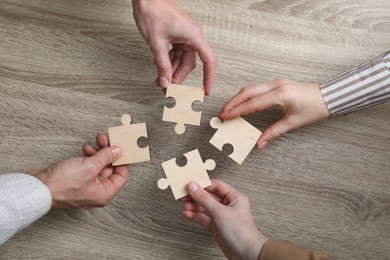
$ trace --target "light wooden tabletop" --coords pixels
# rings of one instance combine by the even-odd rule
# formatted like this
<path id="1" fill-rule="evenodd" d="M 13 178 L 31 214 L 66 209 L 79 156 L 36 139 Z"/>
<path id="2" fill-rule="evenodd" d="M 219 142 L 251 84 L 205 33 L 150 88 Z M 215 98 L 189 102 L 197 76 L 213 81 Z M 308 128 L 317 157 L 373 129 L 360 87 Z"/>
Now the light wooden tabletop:
<path id="1" fill-rule="evenodd" d="M 134 123 L 147 122 L 152 161 L 131 166 L 128 183 L 108 207 L 102 208 L 53 211 L 14 237 L 0 248 L 0 259 L 224 259 L 223 255 L 211 238 L 202 228 L 184 219 L 180 202 L 175 201 L 170 190 L 159 190 L 156 184 L 159 178 L 165 177 L 160 163 L 198 148 L 204 160 L 214 158 L 218 167 L 209 173 L 212 178 L 220 178 L 249 196 L 257 225 L 266 236 L 321 249 L 336 259 L 390 259 L 390 125 L 389 104 L 342 116 L 338 116 L 291 132 L 273 142 L 262 153 L 254 149 L 241 166 L 207 143 L 215 131 L 208 123 L 219 111 L 225 102 L 243 86 L 282 77 L 298 81 L 319 82 L 388 50 L 390 46 L 390 1 L 299 0 L 249 1 L 203 0 L 177 1 L 185 10 L 201 24 L 218 61 L 215 85 L 211 97 L 205 98 L 201 127 L 189 126 L 184 136 L 175 134 L 172 123 L 161 122 L 162 110 L 166 101 L 162 92 L 153 85 L 156 74 L 148 46 L 138 32 L 133 20 L 130 0 L 105 1 L 101 0 L 0 0 L 0 172 L 21 172 L 44 166 L 67 157 L 81 155 L 81 145 L 86 142 L 93 143 L 96 134 L 120 123 L 120 115 L 130 112 Z M 261 131 L 281 116 L 280 109 L 272 109 L 244 117 Z M 202 84 L 202 67 L 200 63 L 184 84 L 198 86 Z"/>

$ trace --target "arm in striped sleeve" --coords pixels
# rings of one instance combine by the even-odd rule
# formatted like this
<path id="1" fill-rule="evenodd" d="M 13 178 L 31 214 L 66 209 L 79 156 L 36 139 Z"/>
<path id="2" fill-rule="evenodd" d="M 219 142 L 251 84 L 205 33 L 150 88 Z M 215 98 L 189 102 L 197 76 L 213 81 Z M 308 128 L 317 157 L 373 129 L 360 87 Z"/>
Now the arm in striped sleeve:
<path id="1" fill-rule="evenodd" d="M 328 109 L 332 115 L 343 114 L 370 107 L 390 101 L 390 51 L 389 51 L 332 78 L 320 84 L 320 90 Z"/>

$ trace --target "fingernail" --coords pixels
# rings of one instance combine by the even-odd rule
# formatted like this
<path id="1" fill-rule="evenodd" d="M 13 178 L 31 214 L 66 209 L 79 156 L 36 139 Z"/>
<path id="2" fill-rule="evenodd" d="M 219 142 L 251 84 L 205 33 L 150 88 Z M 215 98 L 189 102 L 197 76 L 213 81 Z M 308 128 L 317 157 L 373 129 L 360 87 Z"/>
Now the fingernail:
<path id="1" fill-rule="evenodd" d="M 112 147 L 112 152 L 114 156 L 114 158 L 115 158 L 119 157 L 120 153 L 121 152 L 119 147 Z"/>
<path id="2" fill-rule="evenodd" d="M 262 150 L 267 146 L 268 142 L 269 141 L 263 141 L 259 146 L 258 144 L 258 149 L 261 150 Z"/>
<path id="3" fill-rule="evenodd" d="M 199 185 L 197 184 L 198 183 L 192 182 L 188 185 L 189 189 L 193 192 L 195 192 L 199 189 Z"/>
<path id="4" fill-rule="evenodd" d="M 226 111 L 225 111 L 219 116 L 222 118 L 226 116 L 228 113 L 229 115 L 230 110 Z"/>
<path id="5" fill-rule="evenodd" d="M 159 83 L 161 87 L 166 88 L 168 87 L 169 83 L 169 81 L 167 77 L 159 77 Z"/>

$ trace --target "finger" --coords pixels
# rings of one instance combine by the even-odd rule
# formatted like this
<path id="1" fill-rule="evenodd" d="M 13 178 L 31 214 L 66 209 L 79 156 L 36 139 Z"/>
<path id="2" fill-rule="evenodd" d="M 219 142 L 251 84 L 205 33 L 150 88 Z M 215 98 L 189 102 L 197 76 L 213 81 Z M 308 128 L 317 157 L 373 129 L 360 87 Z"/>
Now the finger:
<path id="1" fill-rule="evenodd" d="M 213 54 L 210 47 L 209 46 L 205 39 L 203 39 L 199 46 L 196 50 L 203 64 L 203 70 L 204 76 L 203 83 L 205 90 L 206 95 L 210 95 L 214 83 L 215 77 L 216 63 L 216 59 Z"/>
<path id="2" fill-rule="evenodd" d="M 158 76 L 155 80 L 155 86 L 160 88 L 163 94 L 167 94 L 166 93 L 167 88 L 164 88 L 160 87 L 159 78 Z"/>
<path id="3" fill-rule="evenodd" d="M 184 203 L 190 202 L 194 203 L 193 198 L 192 200 L 191 196 L 187 195 L 189 196 L 186 196 L 182 198 L 181 198 L 178 200 Z M 221 202 L 222 199 L 216 195 L 212 193 L 211 192 L 211 196 L 218 202 Z"/>
<path id="4" fill-rule="evenodd" d="M 113 173 L 113 168 L 112 166 L 108 166 L 104 168 L 99 174 L 99 176 L 103 178 L 107 178 L 111 176 Z"/>
<path id="5" fill-rule="evenodd" d="M 196 66 L 196 53 L 193 51 L 185 51 L 181 57 L 180 66 L 178 66 L 177 70 L 175 70 L 173 75 L 172 78 L 172 82 L 174 83 L 178 83 L 178 84 L 182 83 L 189 74 Z"/>
<path id="6" fill-rule="evenodd" d="M 88 144 L 84 144 L 82 149 L 85 156 L 89 156 L 87 157 L 95 155 L 97 153 L 97 149 L 96 149 L 90 145 Z"/>
<path id="7" fill-rule="evenodd" d="M 240 116 L 252 113 L 257 111 L 261 111 L 270 107 L 278 105 L 283 106 L 283 102 L 282 98 L 278 93 L 277 91 L 271 91 L 266 93 L 253 97 L 229 110 L 225 115 L 224 113 L 223 119 L 228 120 L 236 118 Z"/>
<path id="8" fill-rule="evenodd" d="M 175 56 L 175 48 L 173 48 L 169 50 L 169 58 L 171 62 L 172 65 L 172 62 Z M 157 63 L 156 60 L 157 59 L 153 58 L 153 65 L 155 65 L 156 67 Z"/>
<path id="9" fill-rule="evenodd" d="M 281 85 L 279 83 L 276 79 L 275 81 L 268 82 L 266 83 L 253 85 L 249 85 L 244 87 L 234 96 L 225 104 L 220 113 L 220 115 L 221 119 L 225 119 L 225 116 L 230 110 L 254 97 L 264 94 L 271 91 Z"/>
<path id="10" fill-rule="evenodd" d="M 172 69 L 171 62 L 169 56 L 169 52 L 168 45 L 166 44 L 160 43 L 150 47 L 154 55 L 158 73 L 159 83 L 160 86 L 165 88 L 168 87 L 169 83 L 171 82 L 172 74 Z"/>
<path id="11" fill-rule="evenodd" d="M 188 219 L 193 221 L 194 222 L 199 224 L 205 228 L 207 231 L 210 226 L 211 220 L 211 219 L 209 216 L 203 213 L 201 213 L 190 211 L 185 211 L 187 210 L 183 211 L 183 215 Z"/>
<path id="12" fill-rule="evenodd" d="M 108 196 L 114 197 L 125 185 L 127 181 L 128 177 L 129 168 L 128 165 L 124 165 L 120 166 L 114 167 L 114 172 L 112 175 L 105 179 L 101 180 L 101 183 L 107 192 Z"/>
<path id="13" fill-rule="evenodd" d="M 193 202 L 193 198 L 192 200 L 191 196 L 187 195 L 187 196 L 181 198 L 178 200 L 184 203 L 187 202 Z"/>
<path id="14" fill-rule="evenodd" d="M 269 142 L 279 137 L 293 129 L 300 127 L 294 124 L 290 118 L 286 117 L 283 118 L 272 125 L 265 129 L 265 130 L 261 135 L 257 142 L 257 148 L 261 150 L 265 148 L 268 143 Z"/>
<path id="15" fill-rule="evenodd" d="M 213 179 L 212 181 L 211 179 L 212 185 L 207 188 L 206 187 L 206 191 L 210 193 L 214 196 L 218 198 L 221 203 L 223 202 L 221 201 L 226 201 L 226 198 L 230 198 L 230 200 L 234 200 L 234 199 L 239 197 L 240 193 L 235 189 L 233 187 L 221 180 L 215 179 Z M 222 204 L 226 204 L 230 202 L 226 202 Z"/>
<path id="16" fill-rule="evenodd" d="M 156 87 L 160 87 L 159 84 L 159 79 L 158 76 L 155 80 L 155 85 Z"/>
<path id="17" fill-rule="evenodd" d="M 174 70 L 173 63 L 175 56 L 175 49 L 173 48 L 171 49 L 170 49 L 168 54 L 170 62 L 171 62 L 172 70 L 173 72 Z M 157 77 L 155 83 L 156 86 L 159 86 L 159 77 Z M 155 57 L 153 60 L 153 64 L 156 66 L 157 66 L 157 62 Z"/>
<path id="18" fill-rule="evenodd" d="M 187 186 L 187 191 L 188 189 L 189 194 L 193 199 L 193 200 L 207 211 L 211 216 L 215 216 L 217 215 L 220 208 L 221 204 L 214 199 L 210 194 L 210 193 L 205 190 L 198 185 L 198 184 L 194 182 L 190 182 Z"/>
<path id="19" fill-rule="evenodd" d="M 117 146 L 112 146 L 114 147 L 107 147 L 98 151 L 96 154 L 90 157 L 85 158 L 85 164 L 90 166 L 92 170 L 92 174 L 93 176 L 97 176 L 105 167 L 112 164 L 115 160 L 119 158 L 122 154 L 121 148 Z"/>
<path id="20" fill-rule="evenodd" d="M 96 142 L 98 145 L 100 149 L 101 149 L 105 148 L 109 146 L 109 140 L 105 134 L 101 133 L 99 133 L 96 137 Z"/>
<path id="21" fill-rule="evenodd" d="M 171 60 L 171 64 L 173 59 L 174 59 L 175 53 L 175 48 L 172 48 L 169 52 L 169 59 Z"/>
<path id="22" fill-rule="evenodd" d="M 176 70 L 177 70 L 180 65 L 182 57 L 182 56 L 184 52 L 181 48 L 174 47 L 171 51 L 175 52 L 174 53 L 172 60 L 171 58 L 172 70 L 172 74 L 174 74 Z M 173 78 L 172 79 L 173 81 Z"/>
<path id="23" fill-rule="evenodd" d="M 205 209 L 198 204 L 194 202 L 186 202 L 185 204 L 184 202 L 183 209 L 187 211 L 206 212 L 205 211 Z"/>

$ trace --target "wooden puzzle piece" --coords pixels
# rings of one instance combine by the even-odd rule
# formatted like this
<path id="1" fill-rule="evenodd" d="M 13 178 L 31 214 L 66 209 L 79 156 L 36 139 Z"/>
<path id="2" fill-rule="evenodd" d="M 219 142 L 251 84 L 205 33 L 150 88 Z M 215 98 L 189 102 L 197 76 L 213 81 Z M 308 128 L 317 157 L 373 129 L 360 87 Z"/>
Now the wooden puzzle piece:
<path id="1" fill-rule="evenodd" d="M 150 161 L 150 157 L 149 146 L 141 148 L 138 145 L 138 140 L 142 137 L 148 137 L 146 123 L 131 124 L 132 118 L 129 114 L 125 114 L 121 116 L 122 126 L 117 126 L 108 128 L 109 138 L 110 142 L 110 146 L 120 146 L 122 149 L 122 156 L 113 163 L 113 166 L 128 164 L 136 163 L 141 162 Z"/>
<path id="2" fill-rule="evenodd" d="M 210 159 L 205 162 L 204 163 L 199 153 L 198 149 L 188 152 L 184 155 L 187 159 L 187 163 L 185 166 L 181 167 L 176 164 L 176 158 L 167 161 L 162 163 L 163 169 L 167 178 L 163 178 L 159 179 L 157 184 L 160 189 L 167 189 L 168 186 L 170 186 L 176 200 L 188 195 L 186 187 L 191 181 L 198 183 L 201 187 L 205 188 L 211 185 L 211 182 L 207 172 L 207 170 L 212 170 L 215 168 L 216 164 L 214 160 Z"/>
<path id="3" fill-rule="evenodd" d="M 204 90 L 203 88 L 187 86 L 172 84 L 170 84 L 167 89 L 166 94 L 166 98 L 170 97 L 174 98 L 176 103 L 173 108 L 164 107 L 162 120 L 165 121 L 178 123 L 175 127 L 175 132 L 178 134 L 183 134 L 185 131 L 185 124 L 194 125 L 200 126 L 202 111 L 194 111 L 192 108 L 192 104 L 197 101 L 203 103 L 204 99 Z"/>
<path id="4" fill-rule="evenodd" d="M 262 132 L 257 129 L 249 123 L 240 117 L 232 120 L 226 120 L 222 123 L 220 119 L 215 117 L 210 120 L 210 126 L 218 130 L 213 136 L 209 142 L 217 148 L 222 151 L 223 145 L 228 143 L 232 145 L 234 150 L 229 156 L 232 159 L 241 165 L 252 149 L 255 145 Z"/>

